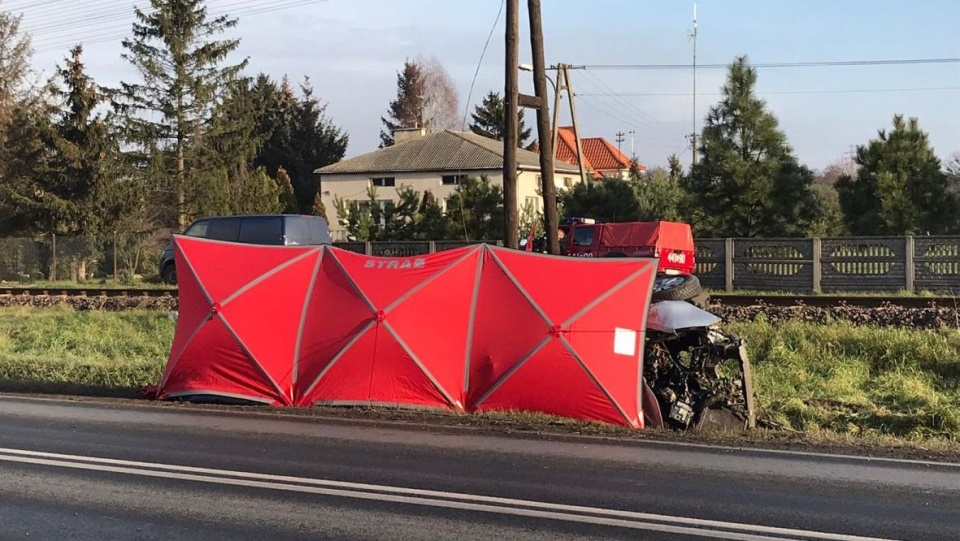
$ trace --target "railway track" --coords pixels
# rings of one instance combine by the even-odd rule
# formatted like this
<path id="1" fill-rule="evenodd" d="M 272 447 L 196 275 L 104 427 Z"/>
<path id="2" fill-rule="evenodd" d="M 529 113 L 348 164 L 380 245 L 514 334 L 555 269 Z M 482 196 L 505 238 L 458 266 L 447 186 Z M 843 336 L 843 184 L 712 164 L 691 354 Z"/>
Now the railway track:
<path id="1" fill-rule="evenodd" d="M 765 305 L 781 307 L 804 306 L 827 308 L 838 306 L 848 306 L 862 308 L 877 308 L 888 306 L 907 308 L 926 308 L 939 307 L 956 308 L 960 307 L 960 297 L 916 297 L 894 296 L 851 296 L 819 295 L 749 295 L 727 294 L 712 294 L 709 302 L 734 307 L 744 307 Z"/>
<path id="2" fill-rule="evenodd" d="M 157 298 L 178 296 L 176 289 L 126 288 L 61 288 L 39 287 L 0 286 L 0 296 L 48 296 L 71 297 L 146 297 Z"/>
<path id="3" fill-rule="evenodd" d="M 734 307 L 742 307 L 766 305 L 783 307 L 792 306 L 808 306 L 825 308 L 842 305 L 865 308 L 877 308 L 885 306 L 912 308 L 946 307 L 953 308 L 960 308 L 960 297 L 916 297 L 894 296 L 784 295 L 763 295 L 711 294 L 709 302 Z M 0 296 L 47 296 L 70 297 L 145 297 L 152 298 L 177 297 L 177 289 L 135 288 L 68 288 L 0 286 Z"/>

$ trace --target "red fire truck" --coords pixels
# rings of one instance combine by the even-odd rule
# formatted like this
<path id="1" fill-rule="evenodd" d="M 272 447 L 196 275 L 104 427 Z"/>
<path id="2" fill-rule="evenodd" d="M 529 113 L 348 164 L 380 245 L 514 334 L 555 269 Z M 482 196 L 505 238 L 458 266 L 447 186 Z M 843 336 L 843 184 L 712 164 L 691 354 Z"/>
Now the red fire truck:
<path id="1" fill-rule="evenodd" d="M 654 287 L 654 300 L 688 300 L 701 294 L 701 287 L 697 278 L 693 275 L 695 267 L 695 249 L 690 224 L 666 221 L 610 223 L 604 223 L 588 218 L 573 217 L 564 219 L 559 228 L 561 255 L 576 257 L 650 257 L 658 259 L 658 277 Z M 528 238 L 524 248 L 528 251 L 543 251 L 544 239 Z"/>

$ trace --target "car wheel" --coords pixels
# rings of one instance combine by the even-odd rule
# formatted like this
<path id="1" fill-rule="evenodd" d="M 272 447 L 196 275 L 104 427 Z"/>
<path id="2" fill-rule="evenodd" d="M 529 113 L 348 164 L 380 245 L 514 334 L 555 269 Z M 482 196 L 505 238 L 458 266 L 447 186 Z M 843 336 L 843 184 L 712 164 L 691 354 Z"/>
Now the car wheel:
<path id="1" fill-rule="evenodd" d="M 669 301 L 684 301 L 696 297 L 702 293 L 702 287 L 697 277 L 692 275 L 680 276 L 671 276 L 659 276 L 655 279 L 652 297 L 652 302 Z"/>
<path id="2" fill-rule="evenodd" d="M 161 274 L 161 277 L 164 282 L 170 285 L 177 285 L 177 273 L 176 268 L 174 264 L 165 266 Z"/>

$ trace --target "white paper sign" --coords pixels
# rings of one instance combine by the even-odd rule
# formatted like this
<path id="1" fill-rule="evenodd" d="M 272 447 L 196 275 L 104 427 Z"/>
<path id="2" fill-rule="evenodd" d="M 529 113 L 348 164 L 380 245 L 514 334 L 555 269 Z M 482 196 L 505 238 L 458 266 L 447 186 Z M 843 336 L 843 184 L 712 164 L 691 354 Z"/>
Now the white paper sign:
<path id="1" fill-rule="evenodd" d="M 616 328 L 614 338 L 614 354 L 628 356 L 632 357 L 636 355 L 637 332 L 629 329 Z"/>

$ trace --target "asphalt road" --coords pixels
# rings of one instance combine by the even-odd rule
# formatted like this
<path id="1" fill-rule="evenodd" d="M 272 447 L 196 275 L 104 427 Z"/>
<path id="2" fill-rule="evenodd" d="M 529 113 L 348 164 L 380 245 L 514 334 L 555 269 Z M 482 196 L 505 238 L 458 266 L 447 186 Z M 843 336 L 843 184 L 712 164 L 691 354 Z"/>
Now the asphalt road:
<path id="1" fill-rule="evenodd" d="M 960 466 L 652 443 L 615 444 L 525 439 L 465 433 L 441 433 L 413 428 L 387 428 L 259 416 L 191 412 L 178 408 L 119 407 L 0 396 L 0 539 L 240 540 L 245 539 L 479 539 L 745 539 L 949 539 L 960 535 Z"/>

